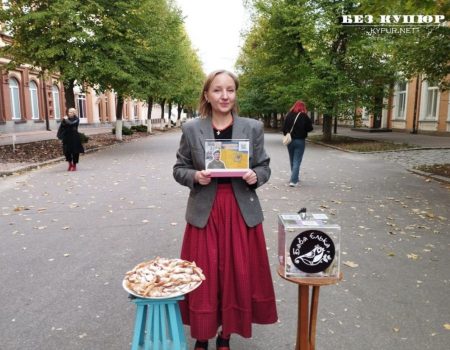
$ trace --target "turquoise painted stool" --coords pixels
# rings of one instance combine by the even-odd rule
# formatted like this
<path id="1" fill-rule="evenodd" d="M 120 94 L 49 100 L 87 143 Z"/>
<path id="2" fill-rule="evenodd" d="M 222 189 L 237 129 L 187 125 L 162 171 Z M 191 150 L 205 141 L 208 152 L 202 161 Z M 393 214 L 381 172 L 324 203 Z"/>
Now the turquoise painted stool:
<path id="1" fill-rule="evenodd" d="M 137 305 L 135 323 L 131 350 L 187 350 L 187 345 L 184 332 L 178 301 L 184 299 L 183 295 L 178 297 L 163 299 L 149 299 L 135 298 L 131 300 Z"/>

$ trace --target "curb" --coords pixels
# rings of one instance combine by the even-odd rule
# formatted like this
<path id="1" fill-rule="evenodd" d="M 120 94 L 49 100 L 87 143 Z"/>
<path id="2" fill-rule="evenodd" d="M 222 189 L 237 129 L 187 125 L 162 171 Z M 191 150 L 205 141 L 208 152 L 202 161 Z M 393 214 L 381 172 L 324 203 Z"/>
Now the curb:
<path id="1" fill-rule="evenodd" d="M 377 151 L 365 152 L 360 152 L 351 150 L 347 150 L 336 146 L 331 145 L 318 141 L 314 141 L 306 139 L 306 141 L 311 143 L 338 150 L 349 153 L 364 154 L 375 154 L 379 153 L 398 152 L 412 151 L 433 150 L 445 150 L 450 149 L 450 147 L 417 147 L 400 149 L 390 150 Z"/>
<path id="2" fill-rule="evenodd" d="M 416 148 L 402 149 L 386 151 L 362 152 L 353 151 L 347 150 L 320 142 L 315 141 L 307 140 L 308 142 L 330 148 L 349 153 L 364 154 L 372 154 L 388 152 L 401 152 L 405 151 L 424 150 L 441 150 L 450 149 L 450 147 L 432 147 Z M 450 184 L 450 178 L 438 175 L 435 175 L 431 173 L 425 172 L 415 169 L 405 169 L 408 171 L 415 174 L 446 184 Z"/>
<path id="3" fill-rule="evenodd" d="M 11 170 L 4 171 L 0 171 L 0 177 L 5 177 L 14 175 L 18 175 L 27 171 L 33 170 L 34 169 L 38 169 L 44 166 L 63 161 L 66 159 L 63 155 L 62 157 L 60 157 L 41 162 L 37 163 L 27 164 L 29 165 L 20 166 Z M 85 151 L 84 154 L 96 152 L 102 149 L 106 149 L 106 148 L 114 146 L 115 145 L 109 145 L 109 146 L 93 148 Z"/>
<path id="4" fill-rule="evenodd" d="M 41 162 L 37 163 L 33 163 L 17 167 L 10 170 L 0 171 L 0 177 L 5 177 L 14 175 L 18 175 L 27 171 L 40 168 L 45 166 L 65 160 L 64 156 L 60 157 Z M 112 144 L 100 147 L 85 150 L 84 154 L 95 152 L 101 150 L 120 145 L 120 141 L 119 143 Z M 156 136 L 163 133 L 168 131 L 177 130 L 178 128 L 173 127 L 167 130 L 153 130 L 146 136 Z M 132 141 L 140 140 L 140 138 L 137 139 Z"/>
<path id="5" fill-rule="evenodd" d="M 407 171 L 424 177 L 429 178 L 442 183 L 449 184 L 450 184 L 450 178 L 444 177 L 439 175 L 435 175 L 430 173 L 425 172 L 415 169 L 407 169 Z"/>

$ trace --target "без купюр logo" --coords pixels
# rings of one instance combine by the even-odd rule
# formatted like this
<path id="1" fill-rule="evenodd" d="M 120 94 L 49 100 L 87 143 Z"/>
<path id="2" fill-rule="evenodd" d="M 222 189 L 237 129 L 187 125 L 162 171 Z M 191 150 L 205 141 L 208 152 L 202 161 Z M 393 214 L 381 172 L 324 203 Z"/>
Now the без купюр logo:
<path id="1" fill-rule="evenodd" d="M 344 15 L 340 17 L 340 24 L 346 27 L 359 27 L 364 28 L 365 32 L 370 35 L 385 34 L 411 34 L 418 33 L 421 28 L 426 28 L 437 27 L 445 25 L 445 15 L 381 15 L 377 16 L 369 15 Z"/>
<path id="2" fill-rule="evenodd" d="M 315 230 L 308 230 L 297 235 L 292 241 L 290 248 L 290 258 L 294 265 L 300 270 L 307 273 L 312 273 L 323 272 L 330 266 L 334 259 L 335 255 L 335 247 L 333 241 L 328 235 L 321 231 Z"/>
<path id="3" fill-rule="evenodd" d="M 340 23 L 344 25 L 392 25 L 439 25 L 445 22 L 445 15 L 381 15 L 378 17 L 371 15 L 344 15 L 340 17 Z"/>

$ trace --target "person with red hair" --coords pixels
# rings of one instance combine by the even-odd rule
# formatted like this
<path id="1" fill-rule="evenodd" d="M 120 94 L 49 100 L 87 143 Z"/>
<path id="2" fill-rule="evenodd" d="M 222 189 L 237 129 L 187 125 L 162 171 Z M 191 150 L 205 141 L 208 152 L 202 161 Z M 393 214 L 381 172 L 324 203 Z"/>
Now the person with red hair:
<path id="1" fill-rule="evenodd" d="M 305 140 L 307 137 L 309 132 L 313 130 L 312 122 L 307 114 L 307 110 L 304 102 L 300 100 L 297 100 L 286 115 L 283 127 L 283 136 L 290 132 L 292 140 L 287 146 L 290 162 L 291 174 L 289 186 L 294 187 L 298 185 L 299 179 L 300 168 L 306 144 Z"/>

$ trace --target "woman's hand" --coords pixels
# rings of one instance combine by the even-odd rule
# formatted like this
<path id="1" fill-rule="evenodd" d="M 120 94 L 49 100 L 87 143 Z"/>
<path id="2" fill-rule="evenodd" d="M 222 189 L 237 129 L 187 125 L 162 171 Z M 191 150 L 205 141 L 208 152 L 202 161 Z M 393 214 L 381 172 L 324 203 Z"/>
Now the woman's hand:
<path id="1" fill-rule="evenodd" d="M 247 182 L 248 185 L 252 185 L 256 183 L 257 183 L 257 177 L 256 173 L 252 170 L 250 169 L 248 172 L 243 175 L 242 179 Z"/>
<path id="2" fill-rule="evenodd" d="M 195 174 L 195 182 L 199 183 L 201 185 L 207 185 L 211 182 L 210 171 L 206 170 L 201 170 L 203 171 L 197 171 Z"/>

